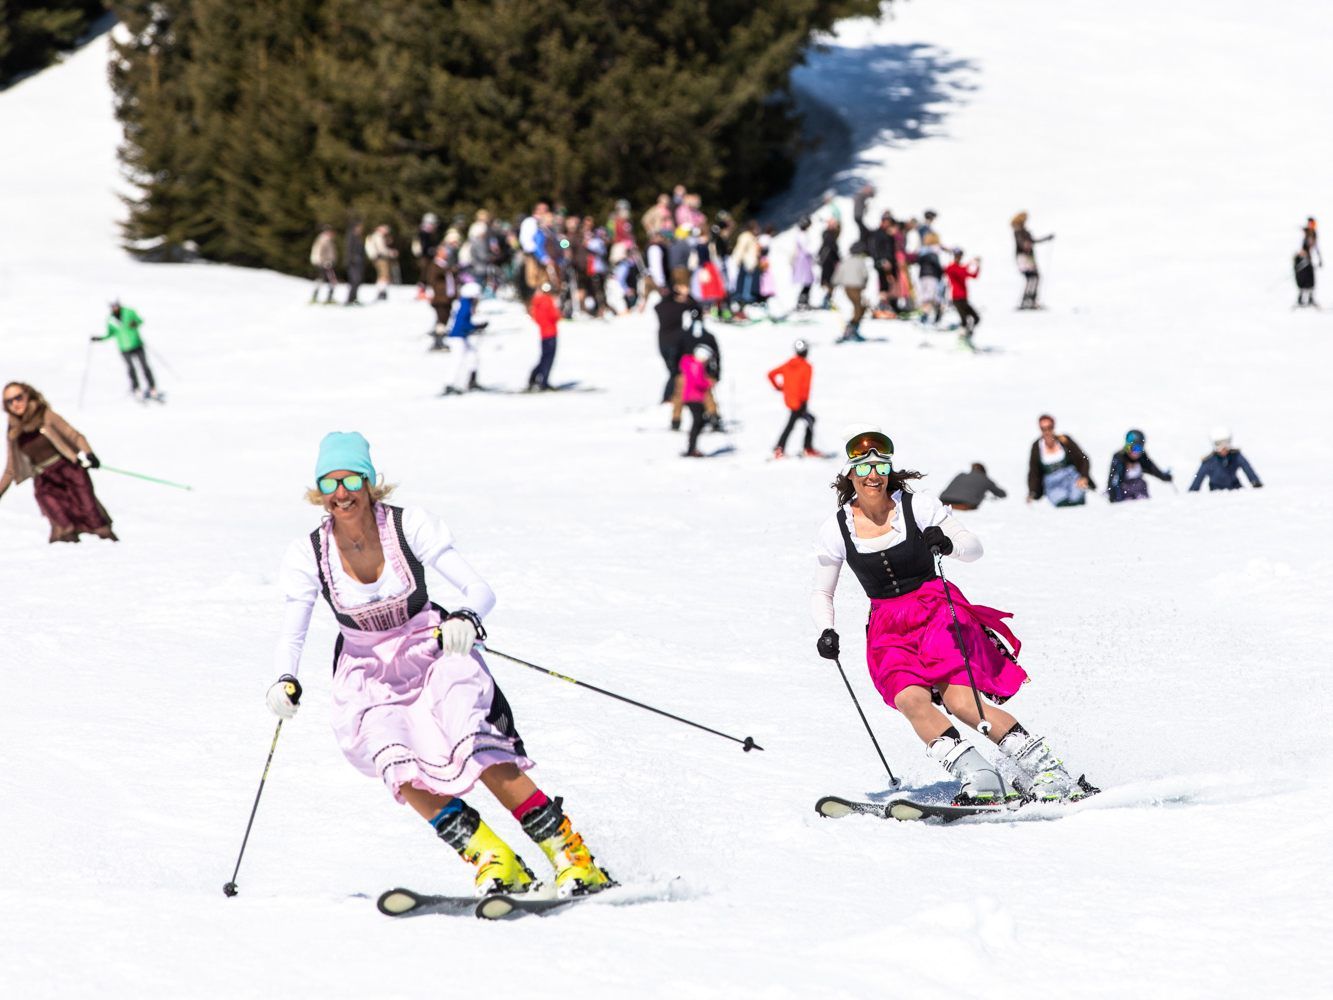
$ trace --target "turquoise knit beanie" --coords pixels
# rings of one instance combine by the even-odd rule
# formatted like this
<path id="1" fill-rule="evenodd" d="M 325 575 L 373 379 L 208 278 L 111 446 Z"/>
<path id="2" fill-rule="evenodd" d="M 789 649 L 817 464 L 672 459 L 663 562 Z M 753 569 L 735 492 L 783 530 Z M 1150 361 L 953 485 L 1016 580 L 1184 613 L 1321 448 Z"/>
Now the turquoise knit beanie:
<path id="1" fill-rule="evenodd" d="M 327 434 L 321 441 L 315 470 L 316 481 L 330 472 L 341 470 L 363 474 L 373 484 L 376 480 L 376 472 L 371 459 L 368 441 L 358 432 L 341 432 L 335 431 Z"/>

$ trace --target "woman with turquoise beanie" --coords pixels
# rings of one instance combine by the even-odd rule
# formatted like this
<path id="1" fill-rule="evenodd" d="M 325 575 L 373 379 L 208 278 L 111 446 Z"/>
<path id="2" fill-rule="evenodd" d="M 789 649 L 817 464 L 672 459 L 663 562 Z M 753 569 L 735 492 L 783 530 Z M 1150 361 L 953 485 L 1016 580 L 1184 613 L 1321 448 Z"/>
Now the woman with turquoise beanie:
<path id="1" fill-rule="evenodd" d="M 300 697 L 299 663 L 313 608 L 321 594 L 334 613 L 341 633 L 334 650 L 333 727 L 343 753 L 362 773 L 381 779 L 398 801 L 412 806 L 475 871 L 477 894 L 523 892 L 537 884 L 533 872 L 462 797 L 480 783 L 514 816 L 555 867 L 555 886 L 562 896 L 593 892 L 613 884 L 564 814 L 560 799 L 549 799 L 524 772 L 532 767 L 507 702 L 475 645 L 487 635 L 481 621 L 496 603 L 493 591 L 457 550 L 448 527 L 428 511 L 384 503 L 393 488 L 379 483 L 367 440 L 357 432 L 332 432 L 322 439 L 308 498 L 327 514 L 318 528 L 291 544 L 279 574 L 287 608 L 274 662 L 282 675 L 267 693 L 268 706 L 283 719 L 294 717 Z M 425 583 L 425 567 L 436 569 L 461 596 L 451 612 L 429 601 Z"/>

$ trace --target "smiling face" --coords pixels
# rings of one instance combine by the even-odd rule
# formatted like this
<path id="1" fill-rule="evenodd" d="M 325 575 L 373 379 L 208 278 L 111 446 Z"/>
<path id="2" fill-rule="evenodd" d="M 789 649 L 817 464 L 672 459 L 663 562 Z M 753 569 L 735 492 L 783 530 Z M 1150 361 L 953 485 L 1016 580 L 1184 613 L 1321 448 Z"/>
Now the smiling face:
<path id="1" fill-rule="evenodd" d="M 1044 418 L 1039 421 L 1039 430 L 1044 442 L 1049 446 L 1054 442 L 1055 438 L 1054 432 L 1055 426 L 1054 420 L 1050 418 Z"/>
<path id="2" fill-rule="evenodd" d="M 890 463 L 882 463 L 872 459 L 866 464 L 870 465 L 866 475 L 862 476 L 857 474 L 862 466 L 854 466 L 847 474 L 853 486 L 857 500 L 863 500 L 867 499 L 880 500 L 888 494 L 889 472 L 880 470 Z"/>

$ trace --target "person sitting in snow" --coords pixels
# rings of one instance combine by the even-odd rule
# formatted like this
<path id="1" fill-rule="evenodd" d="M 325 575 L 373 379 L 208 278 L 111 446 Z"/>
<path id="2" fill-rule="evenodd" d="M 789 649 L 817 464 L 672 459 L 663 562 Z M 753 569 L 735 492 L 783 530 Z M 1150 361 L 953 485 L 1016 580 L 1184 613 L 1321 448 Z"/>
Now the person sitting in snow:
<path id="1" fill-rule="evenodd" d="M 1253 488 L 1261 488 L 1263 484 L 1251 466 L 1238 449 L 1232 447 L 1232 436 L 1229 429 L 1220 427 L 1213 430 L 1214 451 L 1204 458 L 1188 491 L 1194 492 L 1199 490 L 1204 480 L 1208 481 L 1210 491 L 1240 489 L 1242 484 L 1238 473 L 1243 471 Z"/>
<path id="2" fill-rule="evenodd" d="M 1172 482 L 1172 472 L 1160 470 L 1146 453 L 1146 437 L 1141 430 L 1131 430 L 1127 433 L 1124 447 L 1113 455 L 1110 466 L 1107 493 L 1111 502 L 1149 498 L 1149 492 L 1144 475 L 1150 475 L 1166 482 Z"/>

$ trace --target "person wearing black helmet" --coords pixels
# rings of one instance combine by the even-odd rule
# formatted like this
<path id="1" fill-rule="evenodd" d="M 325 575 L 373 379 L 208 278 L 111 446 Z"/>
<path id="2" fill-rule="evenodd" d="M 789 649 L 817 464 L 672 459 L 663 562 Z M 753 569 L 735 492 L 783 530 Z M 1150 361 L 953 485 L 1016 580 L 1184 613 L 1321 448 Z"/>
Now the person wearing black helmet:
<path id="1" fill-rule="evenodd" d="M 1142 431 L 1135 429 L 1127 433 L 1124 446 L 1114 454 L 1111 460 L 1107 492 L 1110 502 L 1150 498 L 1148 488 L 1144 475 L 1151 475 L 1165 482 L 1172 482 L 1172 472 L 1160 470 L 1145 451 L 1146 437 Z"/>
<path id="2" fill-rule="evenodd" d="M 784 401 L 789 411 L 789 418 L 774 449 L 773 458 L 784 458 L 787 440 L 799 420 L 805 421 L 803 454 L 807 457 L 825 457 L 813 446 L 813 429 L 816 419 L 809 411 L 808 406 L 812 376 L 812 367 L 807 359 L 809 345 L 805 340 L 799 339 L 793 344 L 794 356 L 781 365 L 768 372 L 768 378 L 773 387 L 783 393 Z"/>

